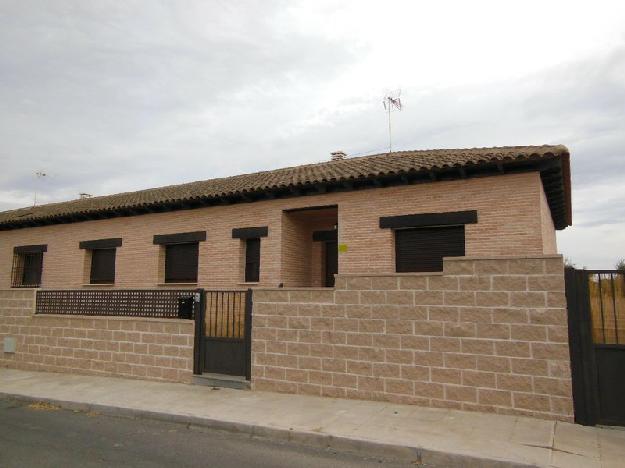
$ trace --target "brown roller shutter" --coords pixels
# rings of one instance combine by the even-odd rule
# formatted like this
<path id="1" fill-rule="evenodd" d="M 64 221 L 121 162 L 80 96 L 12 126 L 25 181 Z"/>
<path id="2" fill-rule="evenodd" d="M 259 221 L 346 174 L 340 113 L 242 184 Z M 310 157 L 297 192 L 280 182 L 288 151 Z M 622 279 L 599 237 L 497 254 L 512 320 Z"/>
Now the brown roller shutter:
<path id="1" fill-rule="evenodd" d="M 245 280 L 247 282 L 259 282 L 260 264 L 260 239 L 256 238 L 254 239 L 246 239 Z"/>
<path id="2" fill-rule="evenodd" d="M 465 256 L 464 226 L 450 226 L 448 227 L 433 227 L 399 230 L 395 231 L 396 243 L 396 272 L 434 272 L 443 270 L 443 257 Z"/>
<path id="3" fill-rule="evenodd" d="M 25 253 L 23 259 L 23 272 L 21 280 L 21 286 L 34 287 L 38 287 L 41 283 L 43 257 L 43 253 Z"/>
<path id="4" fill-rule="evenodd" d="M 184 244 L 178 244 L 166 245 L 165 274 L 165 282 L 190 282 L 192 283 L 197 282 L 198 262 L 198 243 L 188 243 Z"/>
<path id="5" fill-rule="evenodd" d="M 110 249 L 96 249 L 91 251 L 91 260 L 90 283 L 93 284 L 103 284 L 114 283 L 115 277 L 115 265 L 116 251 L 115 247 Z"/>

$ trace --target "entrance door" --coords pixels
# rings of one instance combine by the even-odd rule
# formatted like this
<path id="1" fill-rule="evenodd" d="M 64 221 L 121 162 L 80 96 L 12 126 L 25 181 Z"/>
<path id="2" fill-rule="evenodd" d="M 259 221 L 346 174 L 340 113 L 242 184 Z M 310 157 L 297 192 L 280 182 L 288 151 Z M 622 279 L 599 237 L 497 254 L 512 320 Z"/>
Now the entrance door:
<path id="1" fill-rule="evenodd" d="M 334 287 L 335 281 L 334 275 L 338 273 L 338 246 L 337 241 L 327 241 L 325 244 L 325 287 Z"/>
<path id="2" fill-rule="evenodd" d="M 246 291 L 205 291 L 201 312 L 196 318 L 196 337 L 196 343 L 199 347 L 196 357 L 195 373 L 216 373 L 250 378 L 251 346 L 250 340 L 251 334 L 251 290 Z"/>
<path id="3" fill-rule="evenodd" d="M 577 422 L 590 425 L 600 424 L 625 426 L 625 360 L 625 273 L 613 270 L 582 270 L 566 269 L 566 289 L 569 317 L 569 338 L 571 351 L 575 416 Z"/>

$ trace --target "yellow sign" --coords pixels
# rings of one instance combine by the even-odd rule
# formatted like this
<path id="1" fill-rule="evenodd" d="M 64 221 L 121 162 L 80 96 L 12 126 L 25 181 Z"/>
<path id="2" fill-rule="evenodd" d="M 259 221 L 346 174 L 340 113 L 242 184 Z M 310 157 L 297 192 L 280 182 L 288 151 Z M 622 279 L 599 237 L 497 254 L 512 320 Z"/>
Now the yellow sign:
<path id="1" fill-rule="evenodd" d="M 347 252 L 348 248 L 349 247 L 345 244 L 339 244 L 338 247 L 338 251 L 339 253 L 343 253 Z"/>

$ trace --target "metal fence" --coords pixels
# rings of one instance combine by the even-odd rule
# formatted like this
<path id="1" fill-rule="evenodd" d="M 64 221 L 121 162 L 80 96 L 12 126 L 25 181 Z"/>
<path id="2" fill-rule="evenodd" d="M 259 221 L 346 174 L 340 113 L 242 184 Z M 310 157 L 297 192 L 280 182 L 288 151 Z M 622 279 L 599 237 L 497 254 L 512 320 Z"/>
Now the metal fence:
<path id="1" fill-rule="evenodd" d="M 37 290 L 36 314 L 104 316 L 113 316 L 194 319 L 194 304 L 199 298 L 199 292 L 195 290 L 129 290 L 116 289 L 107 291 L 91 290 Z"/>

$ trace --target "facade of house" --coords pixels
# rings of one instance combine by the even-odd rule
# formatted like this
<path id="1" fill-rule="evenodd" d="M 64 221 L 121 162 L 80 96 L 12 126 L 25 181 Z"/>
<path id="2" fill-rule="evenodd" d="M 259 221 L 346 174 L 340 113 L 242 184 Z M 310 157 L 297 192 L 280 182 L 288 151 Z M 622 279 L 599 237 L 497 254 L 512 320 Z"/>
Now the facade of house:
<path id="1" fill-rule="evenodd" d="M 233 288 L 250 285 L 264 287 L 327 287 L 333 284 L 335 273 L 381 273 L 442 270 L 442 256 L 482 256 L 556 254 L 555 230 L 570 224 L 570 198 L 568 184 L 568 151 L 562 146 L 538 147 L 461 150 L 416 151 L 348 159 L 125 194 L 79 200 L 0 213 L 0 287 L 25 286 L 48 288 L 158 288 L 193 284 L 204 288 Z M 421 253 L 414 251 L 415 245 L 424 246 Z"/>
<path id="2" fill-rule="evenodd" d="M 555 232 L 571 225 L 569 152 L 563 145 L 453 150 L 410 151 L 353 158 L 142 191 L 0 212 L 0 337 L 3 341 L 0 366 L 189 382 L 204 373 L 224 373 L 248 379 L 253 389 L 388 401 L 567 420 L 574 419 L 563 260 L 557 253 Z M 194 322 L 189 319 L 188 301 L 194 304 Z"/>

